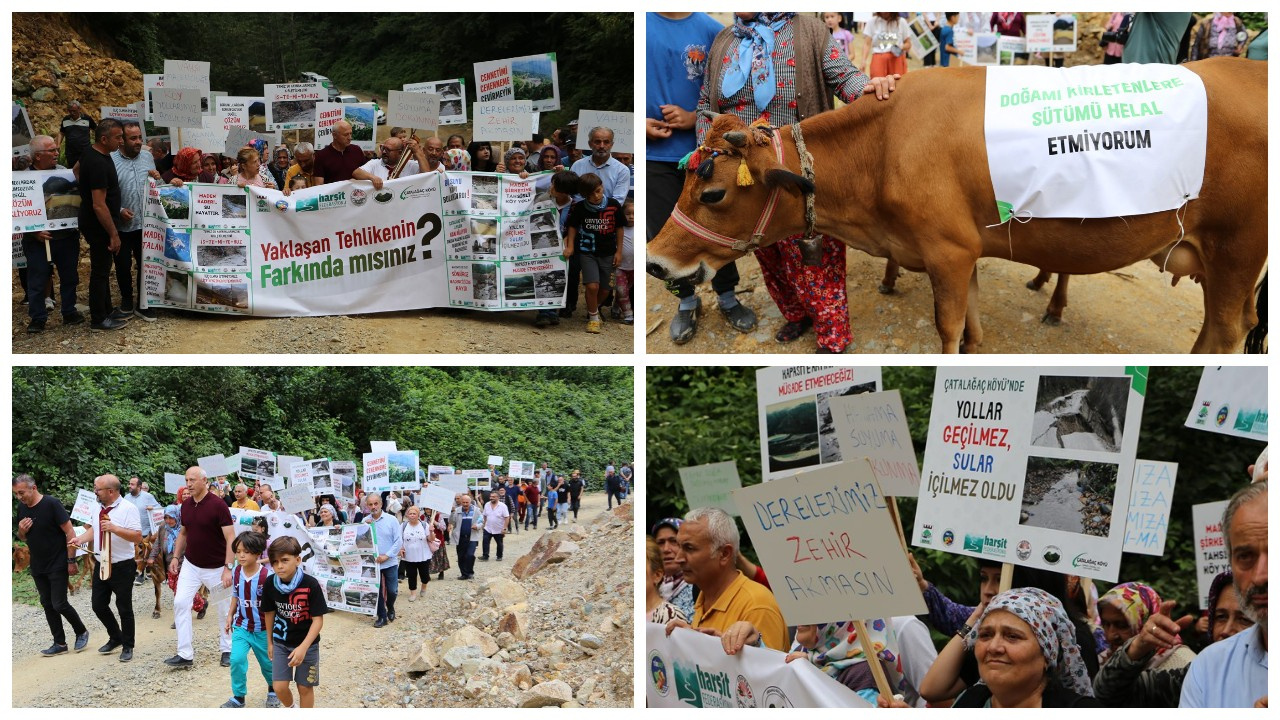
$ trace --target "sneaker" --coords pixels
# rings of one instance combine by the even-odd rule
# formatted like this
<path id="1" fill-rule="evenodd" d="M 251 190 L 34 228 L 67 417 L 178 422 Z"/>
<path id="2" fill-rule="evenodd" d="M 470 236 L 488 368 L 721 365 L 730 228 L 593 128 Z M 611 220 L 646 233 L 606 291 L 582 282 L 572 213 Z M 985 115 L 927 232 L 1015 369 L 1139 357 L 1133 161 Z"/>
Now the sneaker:
<path id="1" fill-rule="evenodd" d="M 192 659 L 185 659 L 178 655 L 176 655 L 163 661 L 165 665 L 174 668 L 190 668 L 194 664 Z"/>
<path id="2" fill-rule="evenodd" d="M 220 665 L 223 667 L 230 667 L 230 652 L 221 652 Z"/>
<path id="3" fill-rule="evenodd" d="M 74 651 L 77 653 L 82 652 L 87 646 L 89 639 L 89 634 L 87 630 L 85 632 L 77 635 L 74 645 Z"/>
<path id="4" fill-rule="evenodd" d="M 626 313 L 623 318 L 622 322 L 627 325 L 634 325 L 634 313 Z"/>
<path id="5" fill-rule="evenodd" d="M 85 318 L 83 314 L 77 311 L 71 314 L 65 315 L 64 314 L 62 324 L 65 325 L 77 325 L 85 322 Z"/>
<path id="6" fill-rule="evenodd" d="M 53 644 L 48 648 L 39 652 L 44 657 L 51 657 L 67 653 L 69 651 L 67 645 L 63 645 Z"/>
<path id="7" fill-rule="evenodd" d="M 623 315 L 621 308 L 616 304 L 610 307 L 610 318 L 614 320 L 618 320 L 622 319 Z"/>
<path id="8" fill-rule="evenodd" d="M 29 334 L 38 334 L 44 332 L 46 328 L 46 320 L 42 319 L 40 320 L 33 320 L 29 322 L 26 331 Z"/>
<path id="9" fill-rule="evenodd" d="M 45 305 L 46 309 L 52 311 L 56 306 L 54 299 L 50 297 L 45 297 Z"/>
<path id="10" fill-rule="evenodd" d="M 139 586 L 143 585 L 144 579 L 144 575 L 140 573 L 135 577 L 134 584 L 135 586 Z"/>
<path id="11" fill-rule="evenodd" d="M 109 654 L 121 647 L 121 643 L 114 641 L 110 641 L 98 649 L 98 654 Z"/>
<path id="12" fill-rule="evenodd" d="M 600 319 L 596 318 L 594 319 L 589 319 L 586 325 L 586 332 L 591 333 L 598 334 L 602 332 L 602 323 Z"/>
<path id="13" fill-rule="evenodd" d="M 275 692 L 269 690 L 264 703 L 264 708 L 278 708 L 283 706 Z"/>
<path id="14" fill-rule="evenodd" d="M 154 310 L 138 308 L 134 310 L 134 315 L 142 319 L 147 322 L 153 322 L 157 320 L 157 316 Z"/>
<path id="15" fill-rule="evenodd" d="M 123 322 L 127 322 L 133 315 L 132 311 L 125 311 L 115 307 L 108 316 L 109 319 L 116 320 Z"/>
<path id="16" fill-rule="evenodd" d="M 126 322 L 109 318 L 100 323 L 91 323 L 90 329 L 94 331 L 109 331 L 121 329 L 126 326 Z"/>
<path id="17" fill-rule="evenodd" d="M 689 342 L 695 335 L 701 308 L 701 298 L 697 298 L 695 307 L 689 310 L 678 310 L 670 325 L 670 336 L 673 343 L 679 345 Z"/>
<path id="18" fill-rule="evenodd" d="M 230 697 L 226 702 L 219 706 L 221 708 L 245 708 L 245 703 L 241 701 L 234 697 Z"/>

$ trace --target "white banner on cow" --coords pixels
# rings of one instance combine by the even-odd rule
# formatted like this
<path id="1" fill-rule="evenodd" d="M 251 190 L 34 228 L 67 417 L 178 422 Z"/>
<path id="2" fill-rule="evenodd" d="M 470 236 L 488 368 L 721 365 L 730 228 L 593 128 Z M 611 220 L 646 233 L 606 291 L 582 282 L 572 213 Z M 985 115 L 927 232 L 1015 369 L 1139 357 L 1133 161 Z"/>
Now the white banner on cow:
<path id="1" fill-rule="evenodd" d="M 438 113 L 439 125 L 467 124 L 466 82 L 464 78 L 455 79 L 404 84 L 401 90 L 409 92 L 426 93 L 438 95 L 440 99 Z"/>
<path id="2" fill-rule="evenodd" d="M 986 72 L 985 135 L 988 163 L 1000 221 L 1049 217 L 1098 218 L 1136 215 L 1174 210 L 1199 197 L 1204 174 L 1208 104 L 1200 77 L 1181 66 L 1162 64 L 1114 64 L 1055 68 L 1032 66 L 1013 68 L 991 67 Z"/>
<path id="3" fill-rule="evenodd" d="M 735 656 L 726 655 L 718 639 L 688 629 L 677 629 L 667 636 L 663 625 L 647 622 L 645 680 L 647 706 L 651 708 L 842 708 L 871 708 L 870 704 L 843 684 L 827 675 L 809 662 L 785 662 L 785 653 L 766 648 L 746 647 Z"/>
<path id="4" fill-rule="evenodd" d="M 40 171 L 32 170 L 12 173 L 12 230 L 16 233 L 24 233 L 77 228 L 80 203 L 78 180 L 70 168 Z"/>
<path id="5" fill-rule="evenodd" d="M 1185 423 L 1186 427 L 1267 442 L 1268 429 L 1267 367 L 1221 366 L 1206 366 L 1203 370 L 1194 401 Z"/>
<path id="6" fill-rule="evenodd" d="M 795 470 L 840 462 L 842 458 L 828 398 L 878 391 L 882 388 L 880 367 L 870 367 L 790 366 L 763 368 L 757 371 L 757 392 L 762 471 L 765 481 L 788 474 Z"/>
<path id="7" fill-rule="evenodd" d="M 939 368 L 937 372 L 913 537 L 913 545 L 1115 582 L 1118 578 L 1126 513 L 1115 508 L 1128 508 L 1146 383 L 1144 367 L 991 368 Z"/>
<path id="8" fill-rule="evenodd" d="M 476 103 L 485 103 L 497 101 L 526 100 L 532 102 L 532 111 L 543 112 L 560 109 L 557 62 L 555 52 L 545 54 L 474 63 L 474 73 L 476 80 Z"/>
<path id="9" fill-rule="evenodd" d="M 1231 569 L 1230 559 L 1227 555 L 1221 524 L 1222 518 L 1229 500 L 1192 505 L 1193 536 L 1195 552 L 1199 605 L 1201 609 L 1208 609 L 1208 594 L 1213 580 L 1218 574 Z"/>

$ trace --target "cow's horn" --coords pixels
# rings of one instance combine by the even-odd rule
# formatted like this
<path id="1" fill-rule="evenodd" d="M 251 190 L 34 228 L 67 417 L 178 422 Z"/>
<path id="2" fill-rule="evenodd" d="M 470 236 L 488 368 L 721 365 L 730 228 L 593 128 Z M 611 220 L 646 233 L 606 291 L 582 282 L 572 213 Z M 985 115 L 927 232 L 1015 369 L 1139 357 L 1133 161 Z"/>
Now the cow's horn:
<path id="1" fill-rule="evenodd" d="M 716 118 L 722 114 L 707 110 L 699 110 L 698 113 L 704 117 L 710 122 L 714 122 Z"/>
<path id="2" fill-rule="evenodd" d="M 739 148 L 745 147 L 747 143 L 747 138 L 745 132 L 735 131 L 724 133 L 723 138 L 733 146 Z"/>

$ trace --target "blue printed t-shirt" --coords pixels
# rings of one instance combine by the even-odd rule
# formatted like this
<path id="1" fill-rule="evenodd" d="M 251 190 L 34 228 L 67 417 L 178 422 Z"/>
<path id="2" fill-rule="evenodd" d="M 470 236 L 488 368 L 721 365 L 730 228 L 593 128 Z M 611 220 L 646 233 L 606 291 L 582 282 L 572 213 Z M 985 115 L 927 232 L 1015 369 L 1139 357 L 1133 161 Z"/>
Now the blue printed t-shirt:
<path id="1" fill-rule="evenodd" d="M 944 67 L 949 67 L 951 54 L 946 51 L 946 45 L 954 45 L 954 27 L 948 24 L 944 24 L 940 27 L 939 54 L 939 66 Z"/>
<path id="2" fill-rule="evenodd" d="M 655 13 L 647 13 L 646 118 L 662 119 L 661 105 L 675 105 L 689 111 L 696 110 L 710 47 L 715 36 L 725 27 L 705 13 L 693 13 L 685 19 L 672 20 Z M 694 130 L 677 130 L 669 138 L 646 141 L 646 160 L 676 163 L 697 145 Z"/>
<path id="3" fill-rule="evenodd" d="M 609 197 L 604 209 L 599 211 L 591 210 L 585 202 L 576 203 L 570 211 L 567 223 L 569 227 L 575 228 L 577 232 L 574 251 L 602 257 L 612 257 L 617 250 L 617 232 L 622 214 L 622 206 L 616 199 Z"/>

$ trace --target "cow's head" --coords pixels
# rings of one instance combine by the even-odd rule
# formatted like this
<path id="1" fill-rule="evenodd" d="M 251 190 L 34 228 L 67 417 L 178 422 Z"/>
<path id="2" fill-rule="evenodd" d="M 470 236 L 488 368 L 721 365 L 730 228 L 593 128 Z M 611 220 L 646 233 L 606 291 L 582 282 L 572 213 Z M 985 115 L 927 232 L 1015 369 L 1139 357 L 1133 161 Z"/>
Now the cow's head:
<path id="1" fill-rule="evenodd" d="M 676 207 L 695 223 L 717 234 L 748 242 L 774 189 L 781 191 L 767 232 L 759 244 L 765 247 L 779 239 L 803 232 L 803 195 L 814 191 L 812 182 L 788 170 L 778 162 L 769 130 L 749 125 L 736 116 L 722 114 L 715 117 L 702 145 L 690 160 L 683 191 Z M 710 279 L 721 267 L 746 254 L 747 250 L 727 247 L 698 237 L 669 219 L 661 231 L 646 246 L 648 273 L 660 279 L 685 280 L 697 283 Z"/>

